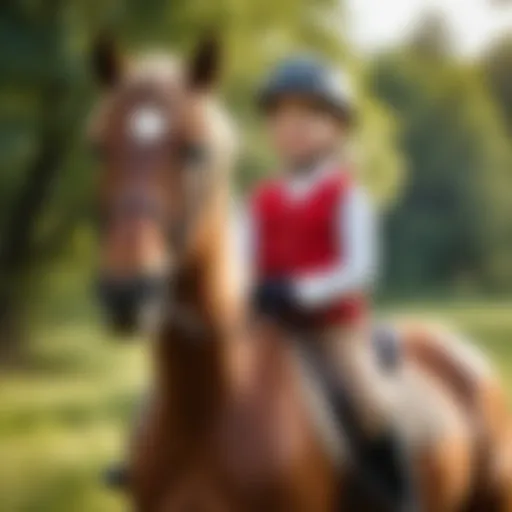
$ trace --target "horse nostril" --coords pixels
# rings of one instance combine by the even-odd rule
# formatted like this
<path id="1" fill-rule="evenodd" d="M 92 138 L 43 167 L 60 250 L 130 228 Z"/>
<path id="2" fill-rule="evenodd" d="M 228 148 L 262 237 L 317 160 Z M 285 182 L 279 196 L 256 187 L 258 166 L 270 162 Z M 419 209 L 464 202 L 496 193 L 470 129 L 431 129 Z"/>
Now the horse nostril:
<path id="1" fill-rule="evenodd" d="M 136 322 L 137 310 L 137 298 L 130 283 L 124 281 L 102 278 L 97 284 L 97 292 L 98 298 L 108 318 L 109 324 L 115 328 L 115 330 L 123 332 L 133 329 Z"/>
<path id="2" fill-rule="evenodd" d="M 116 330 L 123 332 L 131 331 L 138 327 L 140 318 L 145 307 L 161 297 L 163 291 L 162 280 L 151 276 L 142 276 L 137 278 L 123 279 L 117 279 L 106 277 L 101 277 L 97 284 L 97 294 L 101 304 L 107 314 L 109 322 Z"/>

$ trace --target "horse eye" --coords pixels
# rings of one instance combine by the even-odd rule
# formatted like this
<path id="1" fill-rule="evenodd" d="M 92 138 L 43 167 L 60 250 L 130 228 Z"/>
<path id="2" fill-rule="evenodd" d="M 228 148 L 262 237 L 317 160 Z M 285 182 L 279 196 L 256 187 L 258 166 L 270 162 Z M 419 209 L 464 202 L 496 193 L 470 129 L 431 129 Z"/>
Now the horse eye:
<path id="1" fill-rule="evenodd" d="M 182 159 L 188 167 L 199 167 L 203 165 L 207 161 L 208 157 L 208 151 L 204 144 L 197 143 L 187 143 L 182 148 Z"/>

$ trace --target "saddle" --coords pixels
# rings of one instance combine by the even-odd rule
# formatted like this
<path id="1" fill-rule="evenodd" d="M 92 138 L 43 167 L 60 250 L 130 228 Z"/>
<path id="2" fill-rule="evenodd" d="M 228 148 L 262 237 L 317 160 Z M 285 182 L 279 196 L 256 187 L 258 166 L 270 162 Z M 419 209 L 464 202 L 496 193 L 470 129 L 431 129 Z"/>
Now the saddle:
<path id="1" fill-rule="evenodd" d="M 374 465 L 380 462 L 380 454 L 370 463 L 366 455 L 370 446 L 368 440 L 359 423 L 352 399 L 340 382 L 335 370 L 316 348 L 314 341 L 298 334 L 294 338 L 294 345 L 304 368 L 306 388 L 313 388 L 313 393 L 306 389 L 310 396 L 319 430 L 329 453 L 335 465 L 341 468 L 348 461 L 354 469 L 352 488 L 356 496 L 360 491 L 372 505 L 368 510 L 393 510 L 388 505 L 393 501 L 388 492 L 396 485 L 394 481 L 387 482 L 380 480 L 387 472 L 381 468 L 376 476 Z M 377 325 L 372 330 L 371 345 L 379 365 L 383 372 L 390 375 L 399 370 L 403 359 L 400 339 L 397 332 L 387 325 Z M 395 455 L 383 454 L 382 458 L 392 461 Z M 341 510 L 346 510 L 347 503 L 340 504 Z M 376 503 L 384 505 L 376 508 Z M 386 445 L 385 450 L 391 449 Z"/>

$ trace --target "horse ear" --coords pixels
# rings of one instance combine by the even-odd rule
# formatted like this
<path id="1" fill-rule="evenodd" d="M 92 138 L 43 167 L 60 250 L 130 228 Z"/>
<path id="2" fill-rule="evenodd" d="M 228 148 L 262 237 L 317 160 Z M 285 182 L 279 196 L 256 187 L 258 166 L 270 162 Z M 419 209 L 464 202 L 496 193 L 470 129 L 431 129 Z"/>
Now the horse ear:
<path id="1" fill-rule="evenodd" d="M 121 77 L 123 69 L 122 60 L 118 51 L 117 45 L 113 37 L 110 34 L 104 33 L 99 35 L 93 45 L 91 59 L 91 63 L 94 74 L 101 85 L 108 87 L 116 85 L 119 81 Z"/>
<path id="2" fill-rule="evenodd" d="M 219 80 L 221 69 L 221 46 L 218 38 L 215 34 L 211 34 L 201 41 L 193 54 L 188 73 L 189 86 L 197 90 L 209 90 L 215 86 Z"/>

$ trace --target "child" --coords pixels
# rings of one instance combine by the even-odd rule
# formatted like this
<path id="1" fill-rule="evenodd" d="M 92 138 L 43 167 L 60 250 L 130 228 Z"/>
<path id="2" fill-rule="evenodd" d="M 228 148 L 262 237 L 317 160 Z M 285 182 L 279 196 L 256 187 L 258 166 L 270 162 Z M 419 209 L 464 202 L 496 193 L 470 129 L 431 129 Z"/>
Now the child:
<path id="1" fill-rule="evenodd" d="M 385 492 L 392 510 L 409 511 L 413 509 L 411 474 L 391 420 L 385 381 L 372 353 L 367 319 L 368 315 L 367 298 L 376 275 L 376 230 L 371 206 L 365 191 L 354 182 L 350 166 L 342 157 L 355 117 L 353 99 L 345 79 L 320 60 L 305 57 L 287 60 L 275 69 L 262 89 L 260 99 L 271 141 L 282 165 L 282 173 L 258 187 L 252 195 L 242 231 L 244 250 L 251 263 L 257 283 L 253 302 L 259 311 L 287 325 L 294 319 L 302 319 L 297 332 L 318 344 L 322 361 L 334 365 L 339 382 L 330 399 L 335 409 L 342 401 L 346 405 L 342 420 L 359 469 L 372 477 Z"/>

